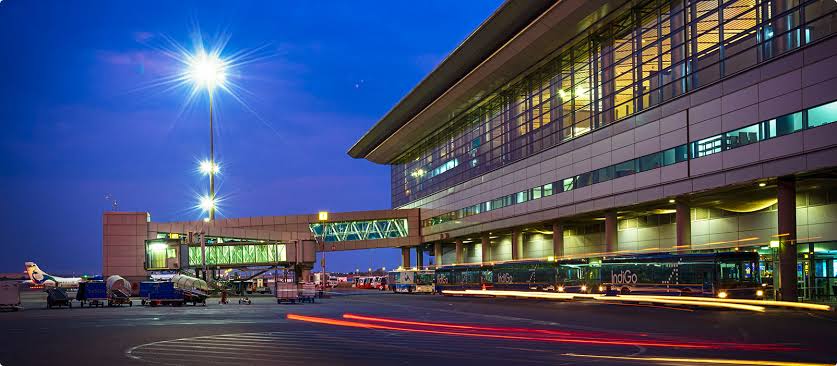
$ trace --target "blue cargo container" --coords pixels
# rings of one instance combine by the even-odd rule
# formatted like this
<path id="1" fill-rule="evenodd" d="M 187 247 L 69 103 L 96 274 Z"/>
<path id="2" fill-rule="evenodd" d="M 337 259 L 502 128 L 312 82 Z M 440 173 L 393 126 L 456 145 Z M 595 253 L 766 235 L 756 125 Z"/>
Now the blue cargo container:
<path id="1" fill-rule="evenodd" d="M 85 282 L 80 282 L 78 291 L 76 297 L 80 302 L 81 308 L 86 305 L 103 307 L 108 298 L 107 293 L 106 283 L 102 281 L 87 281 Z"/>
<path id="2" fill-rule="evenodd" d="M 148 304 L 152 306 L 167 305 L 181 306 L 184 302 L 184 296 L 182 292 L 174 287 L 174 283 L 170 282 L 142 282 L 140 285 L 140 292 L 143 297 L 143 304 Z"/>

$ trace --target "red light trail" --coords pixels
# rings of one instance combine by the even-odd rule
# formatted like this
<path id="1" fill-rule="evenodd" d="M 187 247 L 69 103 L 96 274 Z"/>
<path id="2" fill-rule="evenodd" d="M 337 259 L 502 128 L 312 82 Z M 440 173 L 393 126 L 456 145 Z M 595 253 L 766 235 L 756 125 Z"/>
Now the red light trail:
<path id="1" fill-rule="evenodd" d="M 628 339 L 624 334 L 602 332 L 594 333 L 528 328 L 490 327 L 459 324 L 438 323 L 375 317 L 352 314 L 342 315 L 347 320 L 292 314 L 287 314 L 288 319 L 320 324 L 358 328 L 416 333 L 472 337 L 479 338 L 578 344 L 624 346 L 700 349 L 716 349 L 720 348 L 733 349 L 768 350 L 774 351 L 793 349 L 780 345 L 758 344 L 717 343 L 694 341 L 681 341 L 658 339 L 650 339 L 644 334 L 629 335 L 642 339 Z"/>

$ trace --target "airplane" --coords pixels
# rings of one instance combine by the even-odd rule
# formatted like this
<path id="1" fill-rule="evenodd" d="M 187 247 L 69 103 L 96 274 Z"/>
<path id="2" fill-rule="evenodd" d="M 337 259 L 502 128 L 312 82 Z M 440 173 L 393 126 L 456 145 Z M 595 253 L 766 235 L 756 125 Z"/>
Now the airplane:
<path id="1" fill-rule="evenodd" d="M 30 280 L 24 281 L 30 284 L 41 285 L 46 287 L 75 288 L 79 286 L 79 282 L 83 279 L 79 278 L 66 278 L 50 275 L 44 272 L 33 262 L 25 262 L 26 271 L 29 276 Z"/>

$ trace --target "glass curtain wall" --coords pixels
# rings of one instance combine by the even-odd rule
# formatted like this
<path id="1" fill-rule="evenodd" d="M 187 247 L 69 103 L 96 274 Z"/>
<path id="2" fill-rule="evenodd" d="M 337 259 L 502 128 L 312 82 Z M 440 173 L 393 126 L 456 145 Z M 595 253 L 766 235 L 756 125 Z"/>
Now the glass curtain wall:
<path id="1" fill-rule="evenodd" d="M 654 0 L 632 8 L 627 5 L 613 12 L 615 16 L 594 26 L 554 54 L 551 59 L 520 80 L 485 98 L 398 159 L 392 167 L 392 206 L 398 207 L 505 165 L 612 123 L 804 45 L 826 37 L 837 31 L 837 2 L 830 0 L 688 0 L 664 1 Z"/>

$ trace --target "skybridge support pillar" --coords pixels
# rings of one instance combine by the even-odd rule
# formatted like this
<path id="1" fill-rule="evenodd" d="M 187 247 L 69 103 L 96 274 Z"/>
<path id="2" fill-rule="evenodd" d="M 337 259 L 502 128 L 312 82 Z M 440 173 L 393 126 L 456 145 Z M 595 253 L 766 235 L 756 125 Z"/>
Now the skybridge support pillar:
<path id="1" fill-rule="evenodd" d="M 797 274 L 797 265 L 798 257 L 796 243 L 796 195 L 795 182 L 793 177 L 780 177 L 777 182 L 777 205 L 778 227 L 779 249 L 779 276 L 780 296 L 782 301 L 798 301 Z"/>
<path id="2" fill-rule="evenodd" d="M 423 247 L 421 246 L 417 246 L 415 247 L 416 251 L 416 268 L 421 270 L 424 265 L 423 254 Z"/>
<path id="3" fill-rule="evenodd" d="M 403 247 L 401 248 L 402 252 L 402 265 L 401 263 L 402 268 L 406 269 L 411 268 L 410 249 L 409 247 Z"/>
<path id="4" fill-rule="evenodd" d="M 442 260 L 443 254 L 442 248 L 442 244 L 441 242 L 438 242 L 434 243 L 434 250 L 435 264 L 436 268 L 438 268 L 443 264 Z"/>
<path id="5" fill-rule="evenodd" d="M 456 239 L 455 244 L 456 264 L 462 264 L 464 261 L 464 250 L 463 245 L 464 247 L 463 241 L 460 239 Z"/>

